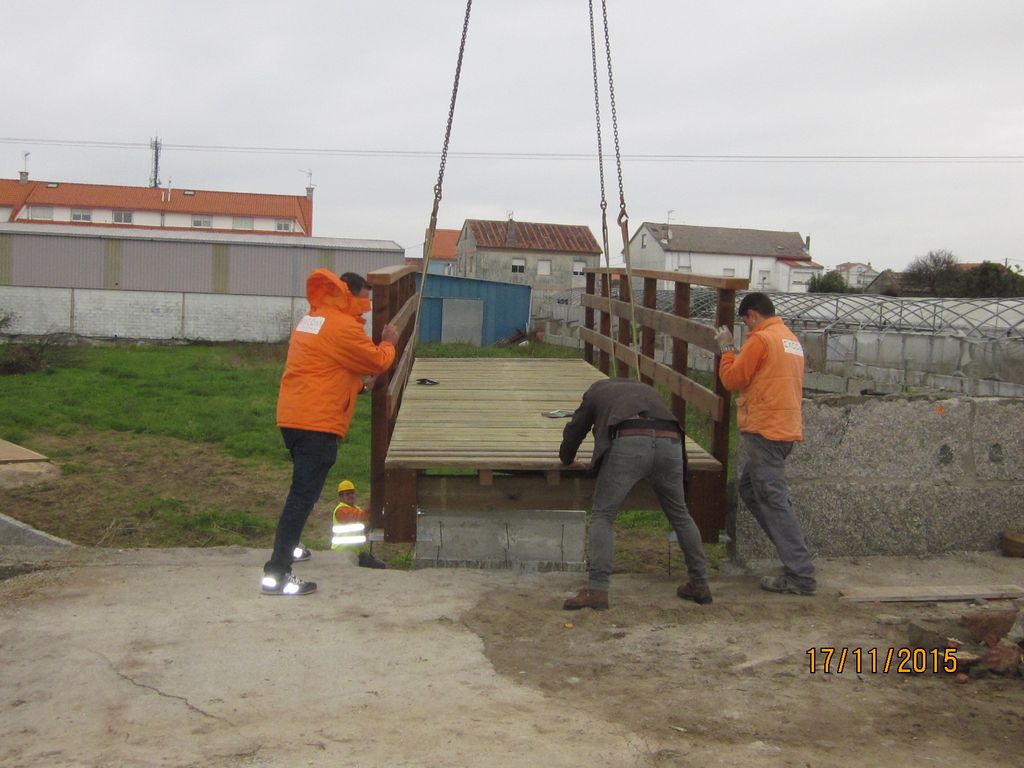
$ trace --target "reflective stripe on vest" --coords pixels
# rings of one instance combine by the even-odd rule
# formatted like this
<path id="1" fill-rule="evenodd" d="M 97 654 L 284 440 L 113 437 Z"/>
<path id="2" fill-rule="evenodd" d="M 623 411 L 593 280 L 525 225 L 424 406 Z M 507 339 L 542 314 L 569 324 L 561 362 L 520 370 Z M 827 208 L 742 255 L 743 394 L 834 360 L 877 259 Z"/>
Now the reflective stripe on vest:
<path id="1" fill-rule="evenodd" d="M 354 520 L 346 515 L 346 510 L 351 510 L 351 515 L 361 515 L 362 511 L 357 507 L 353 507 L 343 502 L 334 508 L 334 525 L 331 529 L 331 549 L 348 549 L 352 547 L 360 547 L 367 543 L 367 524 L 359 520 Z"/>

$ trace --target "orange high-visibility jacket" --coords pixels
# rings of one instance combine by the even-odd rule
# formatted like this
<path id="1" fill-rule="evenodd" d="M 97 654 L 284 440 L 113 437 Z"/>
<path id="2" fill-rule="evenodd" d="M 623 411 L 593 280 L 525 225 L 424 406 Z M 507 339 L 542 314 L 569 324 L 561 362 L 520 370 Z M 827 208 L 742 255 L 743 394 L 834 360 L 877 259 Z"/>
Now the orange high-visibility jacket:
<path id="1" fill-rule="evenodd" d="M 345 435 L 354 411 L 357 397 L 362 388 L 362 376 L 381 374 L 393 364 L 396 352 L 390 341 L 376 345 L 366 334 L 362 317 L 370 308 L 369 300 L 352 296 L 348 286 L 329 270 L 317 269 L 307 278 L 307 298 L 311 308 L 291 333 L 285 370 L 281 380 L 277 409 L 277 426 Z"/>
<path id="2" fill-rule="evenodd" d="M 737 399 L 737 419 L 740 432 L 757 433 L 770 440 L 794 442 L 802 440 L 802 423 L 801 408 L 804 373 L 804 355 L 802 347 L 794 335 L 777 316 L 766 319 L 751 332 L 738 355 L 728 352 L 722 355 L 719 373 L 722 383 L 728 390 L 741 393 Z"/>

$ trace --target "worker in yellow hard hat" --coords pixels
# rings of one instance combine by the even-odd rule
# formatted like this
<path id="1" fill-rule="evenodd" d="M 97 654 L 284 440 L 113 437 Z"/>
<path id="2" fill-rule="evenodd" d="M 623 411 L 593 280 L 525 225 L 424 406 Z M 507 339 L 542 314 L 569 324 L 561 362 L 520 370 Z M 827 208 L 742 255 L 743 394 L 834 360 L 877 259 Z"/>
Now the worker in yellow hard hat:
<path id="1" fill-rule="evenodd" d="M 332 550 L 351 550 L 359 547 L 358 565 L 364 567 L 382 569 L 387 565 L 372 554 L 372 544 L 368 544 L 367 531 L 369 515 L 356 504 L 356 486 L 348 479 L 340 482 L 337 488 L 340 501 L 335 508 L 333 515 L 331 546 Z"/>

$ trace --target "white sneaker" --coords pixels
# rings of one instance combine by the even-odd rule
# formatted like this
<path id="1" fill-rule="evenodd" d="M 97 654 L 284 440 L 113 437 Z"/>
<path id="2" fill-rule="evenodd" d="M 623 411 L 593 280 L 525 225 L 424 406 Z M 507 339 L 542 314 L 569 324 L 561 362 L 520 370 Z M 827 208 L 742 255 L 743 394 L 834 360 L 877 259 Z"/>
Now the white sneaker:
<path id="1" fill-rule="evenodd" d="M 261 583 L 261 591 L 263 595 L 296 596 L 310 594 L 316 591 L 317 586 L 315 582 L 305 581 L 290 573 L 279 577 L 269 574 L 264 574 Z"/>

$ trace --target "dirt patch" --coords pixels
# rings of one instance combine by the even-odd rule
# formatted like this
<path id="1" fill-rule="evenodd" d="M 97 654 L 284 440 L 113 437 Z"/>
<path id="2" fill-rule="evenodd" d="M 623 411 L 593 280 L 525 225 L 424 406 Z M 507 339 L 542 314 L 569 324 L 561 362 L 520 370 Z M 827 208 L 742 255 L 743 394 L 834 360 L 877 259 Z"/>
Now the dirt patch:
<path id="1" fill-rule="evenodd" d="M 900 606 L 901 620 L 893 626 L 878 621 L 879 606 L 841 604 L 834 593 L 811 599 L 763 594 L 749 576 L 715 580 L 715 603 L 704 608 L 674 598 L 675 580 L 646 576 L 627 576 L 614 579 L 611 611 L 560 612 L 560 598 L 516 589 L 495 589 L 464 617 L 465 625 L 482 638 L 487 656 L 499 673 L 637 732 L 654 766 L 688 766 L 711 760 L 727 747 L 730 754 L 749 755 L 752 764 L 774 764 L 773 754 L 804 755 L 812 765 L 843 765 L 850 750 L 858 751 L 857 764 L 910 764 L 926 753 L 945 759 L 942 746 L 953 734 L 993 764 L 1009 765 L 1018 759 L 1024 685 L 1019 679 L 973 681 L 965 687 L 946 674 L 907 675 L 846 669 L 843 674 L 810 672 L 810 647 L 883 648 L 906 646 L 906 618 L 945 614 L 958 608 Z"/>
<path id="2" fill-rule="evenodd" d="M 228 455 L 217 446 L 127 433 L 105 432 L 84 432 L 69 436 L 50 435 L 37 437 L 32 446 L 52 459 L 61 474 L 45 482 L 0 491 L 4 513 L 31 526 L 82 545 L 116 547 L 242 544 L 269 546 L 289 475 L 288 467 L 239 460 Z"/>

